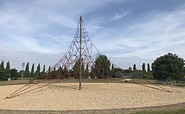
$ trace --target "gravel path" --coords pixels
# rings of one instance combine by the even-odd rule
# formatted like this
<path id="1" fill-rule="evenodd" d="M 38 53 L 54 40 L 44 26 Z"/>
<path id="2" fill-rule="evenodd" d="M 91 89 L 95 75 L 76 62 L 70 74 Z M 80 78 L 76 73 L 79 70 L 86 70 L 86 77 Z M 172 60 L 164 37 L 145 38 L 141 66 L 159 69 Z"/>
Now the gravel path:
<path id="1" fill-rule="evenodd" d="M 146 107 L 166 105 L 170 105 L 185 102 L 185 88 L 165 86 L 160 87 L 153 85 L 144 85 L 121 83 L 112 83 L 108 84 L 102 83 L 88 83 L 82 84 L 82 90 L 78 90 L 78 83 L 60 83 L 56 84 L 52 84 L 37 90 L 14 98 L 8 99 L 3 99 L 7 96 L 23 85 L 4 86 L 0 86 L 0 109 L 13 110 L 93 110 L 112 109 L 135 108 Z M 162 91 L 164 90 L 169 90 L 172 92 Z M 42 85 L 37 85 L 34 87 L 38 87 Z"/>

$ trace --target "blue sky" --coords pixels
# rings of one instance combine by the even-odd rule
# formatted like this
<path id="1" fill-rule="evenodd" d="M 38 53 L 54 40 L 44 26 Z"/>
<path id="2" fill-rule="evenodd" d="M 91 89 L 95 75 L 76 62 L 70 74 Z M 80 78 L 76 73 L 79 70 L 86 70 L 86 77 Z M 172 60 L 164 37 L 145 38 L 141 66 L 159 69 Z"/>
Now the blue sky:
<path id="1" fill-rule="evenodd" d="M 156 58 L 169 52 L 174 53 L 185 59 L 185 1 L 183 0 L 0 0 L 0 59 L 4 60 L 5 62 L 10 61 L 12 67 L 16 67 L 17 69 L 21 69 L 21 62 L 27 62 L 44 65 L 44 64 L 53 66 L 63 55 L 68 48 L 73 38 L 80 16 L 83 16 L 89 36 L 94 44 L 101 53 L 106 55 L 110 58 L 112 62 L 123 68 L 127 68 L 135 63 L 139 69 L 143 63 L 152 63 Z"/>

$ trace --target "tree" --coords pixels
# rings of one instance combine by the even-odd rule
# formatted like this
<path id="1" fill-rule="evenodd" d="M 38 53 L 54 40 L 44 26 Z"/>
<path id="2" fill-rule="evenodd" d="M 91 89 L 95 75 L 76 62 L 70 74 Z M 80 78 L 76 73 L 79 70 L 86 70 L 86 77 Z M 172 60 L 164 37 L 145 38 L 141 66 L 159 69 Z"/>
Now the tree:
<path id="1" fill-rule="evenodd" d="M 79 59 L 77 60 L 76 61 L 73 67 L 73 75 L 75 79 L 78 79 L 79 78 L 80 66 L 80 60 Z M 64 66 L 64 70 L 65 72 L 65 68 Z"/>
<path id="2" fill-rule="evenodd" d="M 13 80 L 18 79 L 19 76 L 16 69 L 12 69 L 10 70 L 11 74 L 11 77 Z"/>
<path id="3" fill-rule="evenodd" d="M 92 65 L 91 67 L 90 76 L 91 79 L 96 79 L 96 71 L 95 66 Z"/>
<path id="4" fill-rule="evenodd" d="M 0 66 L 0 80 L 8 80 L 8 78 L 11 78 L 10 65 L 10 64 L 11 63 L 7 62 L 6 70 L 4 66 L 4 62 L 2 59 Z"/>
<path id="5" fill-rule="evenodd" d="M 86 64 L 85 75 L 86 80 L 88 77 L 89 79 L 89 66 L 90 65 Z"/>
<path id="6" fill-rule="evenodd" d="M 114 68 L 113 74 L 112 78 L 121 78 L 121 77 L 124 72 L 124 70 L 120 68 Z"/>
<path id="7" fill-rule="evenodd" d="M 185 64 L 184 65 L 184 60 L 182 58 L 178 57 L 178 55 L 170 53 L 167 54 L 156 59 L 153 64 L 153 70 L 154 78 L 157 79 L 170 79 L 168 80 L 172 79 L 173 80 L 178 79 L 182 79 L 183 77 L 183 68 Z"/>
<path id="8" fill-rule="evenodd" d="M 0 72 L 0 80 L 9 80 L 7 79 L 11 76 L 10 75 L 5 69 L 1 69 Z"/>
<path id="9" fill-rule="evenodd" d="M 60 66 L 58 70 L 57 77 L 58 78 L 63 79 L 64 77 L 64 71 L 61 66 Z"/>
<path id="10" fill-rule="evenodd" d="M 143 63 L 142 66 L 142 71 L 145 72 L 146 72 L 145 63 Z"/>
<path id="11" fill-rule="evenodd" d="M 111 77 L 115 76 L 114 75 L 114 65 L 112 63 L 111 72 Z"/>
<path id="12" fill-rule="evenodd" d="M 153 62 L 151 67 L 152 69 L 153 72 L 154 64 Z"/>
<path id="13" fill-rule="evenodd" d="M 40 76 L 40 64 L 38 64 L 37 69 L 35 72 L 36 79 L 37 78 L 41 77 Z"/>
<path id="14" fill-rule="evenodd" d="M 133 71 L 134 71 L 138 70 L 136 68 L 136 64 L 134 64 L 133 67 Z"/>
<path id="15" fill-rule="evenodd" d="M 8 60 L 6 67 L 6 69 L 5 69 L 7 73 L 8 77 L 8 78 L 12 79 L 11 78 L 10 65 L 9 61 Z"/>
<path id="16" fill-rule="evenodd" d="M 103 78 L 107 78 L 110 74 L 110 60 L 108 60 L 107 56 L 103 55 L 100 55 L 96 58 L 95 63 L 95 68 L 96 68 L 98 72 L 97 77 L 103 79 Z"/>
<path id="17" fill-rule="evenodd" d="M 69 77 L 69 73 L 66 66 L 64 68 L 64 77 L 68 79 Z"/>
<path id="18" fill-rule="evenodd" d="M 45 73 L 45 64 L 43 67 L 43 73 Z"/>
<path id="19" fill-rule="evenodd" d="M 142 74 L 144 78 L 146 78 L 145 75 L 146 71 L 145 64 L 144 62 L 142 65 Z"/>
<path id="20" fill-rule="evenodd" d="M 26 65 L 25 72 L 25 77 L 28 77 L 26 78 L 30 77 L 29 65 L 29 61 Z"/>
<path id="21" fill-rule="evenodd" d="M 129 68 L 124 70 L 123 73 L 132 73 L 132 70 L 130 66 Z"/>
<path id="22" fill-rule="evenodd" d="M 86 78 L 85 69 L 84 63 L 82 61 L 81 66 L 81 75 L 84 80 Z"/>
<path id="23" fill-rule="evenodd" d="M 6 67 L 6 70 L 9 71 L 10 69 L 10 64 L 8 60 Z"/>
<path id="24" fill-rule="evenodd" d="M 150 73 L 150 64 L 148 62 L 147 67 L 147 71 L 149 75 Z"/>
<path id="25" fill-rule="evenodd" d="M 0 70 L 4 69 L 4 61 L 2 59 L 0 66 Z"/>
<path id="26" fill-rule="evenodd" d="M 34 78 L 35 74 L 34 76 L 34 64 L 32 64 L 31 74 L 31 78 Z"/>

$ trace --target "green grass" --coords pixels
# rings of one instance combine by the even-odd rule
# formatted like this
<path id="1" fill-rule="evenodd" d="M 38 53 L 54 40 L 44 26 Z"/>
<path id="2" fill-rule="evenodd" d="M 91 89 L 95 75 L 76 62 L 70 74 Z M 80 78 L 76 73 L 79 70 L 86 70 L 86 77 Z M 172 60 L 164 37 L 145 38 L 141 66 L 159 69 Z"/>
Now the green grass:
<path id="1" fill-rule="evenodd" d="M 184 108 L 174 109 L 168 109 L 170 110 L 165 109 L 161 110 L 149 111 L 141 111 L 133 113 L 130 114 L 185 114 L 185 106 Z"/>
<path id="2" fill-rule="evenodd" d="M 17 85 L 24 84 L 28 83 L 28 80 L 12 80 L 8 81 L 0 81 L 0 86 L 11 85 Z"/>
<path id="3" fill-rule="evenodd" d="M 84 83 L 108 83 L 106 82 L 111 83 L 119 83 L 122 81 L 119 79 L 107 79 L 109 80 L 101 79 L 82 79 L 81 82 Z M 28 78 L 27 80 L 16 80 L 4 81 L 0 81 L 0 86 L 11 85 L 16 85 L 25 84 L 29 82 Z M 80 81 L 77 79 L 62 79 L 64 80 L 59 81 L 61 80 L 42 80 L 41 84 L 42 83 L 52 82 L 54 83 L 58 82 L 65 83 L 77 83 Z M 36 82 L 39 80 L 34 80 L 34 82 Z"/>
<path id="4" fill-rule="evenodd" d="M 105 79 L 107 80 L 103 79 L 82 79 L 82 81 L 80 82 L 85 83 L 129 83 L 144 84 L 155 84 L 155 80 L 141 79 L 132 79 L 132 81 L 128 82 L 120 81 L 123 79 L 119 78 L 113 78 L 111 79 Z M 25 84 L 29 82 L 29 79 L 24 79 L 26 80 L 16 80 L 4 81 L 0 81 L 0 86 L 10 85 L 14 85 Z M 65 83 L 77 83 L 80 81 L 77 79 L 64 79 L 60 82 Z M 41 82 L 52 82 L 56 83 L 54 82 L 59 82 L 59 80 L 56 79 L 52 80 L 46 80 Z M 37 80 L 34 80 L 35 83 Z"/>

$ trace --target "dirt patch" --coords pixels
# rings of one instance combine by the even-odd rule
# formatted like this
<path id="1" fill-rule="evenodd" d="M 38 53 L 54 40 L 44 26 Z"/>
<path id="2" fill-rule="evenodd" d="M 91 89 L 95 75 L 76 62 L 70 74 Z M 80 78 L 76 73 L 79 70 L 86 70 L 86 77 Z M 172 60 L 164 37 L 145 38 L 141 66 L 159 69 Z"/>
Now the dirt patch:
<path id="1" fill-rule="evenodd" d="M 52 84 L 36 90 L 11 99 L 3 99 L 7 96 L 14 91 L 23 85 L 5 86 L 1 86 L 0 89 L 1 90 L 0 97 L 0 109 L 7 110 L 29 110 L 31 114 L 35 110 L 40 110 L 39 114 L 46 113 L 55 110 L 54 114 L 64 110 L 70 113 L 75 111 L 76 112 L 80 111 L 83 112 L 84 110 L 89 111 L 95 111 L 93 112 L 100 111 L 113 110 L 119 111 L 131 109 L 133 110 L 145 107 L 156 107 L 164 105 L 170 105 L 177 104 L 185 102 L 185 88 L 174 87 L 168 86 L 161 86 L 161 87 L 153 85 L 149 85 L 145 86 L 136 84 L 131 84 L 113 83 L 109 84 L 101 83 L 86 83 L 82 85 L 82 90 L 78 90 L 78 83 L 58 83 L 56 84 Z M 163 91 L 163 90 L 168 90 L 171 92 Z M 38 84 L 37 86 L 42 86 Z"/>

